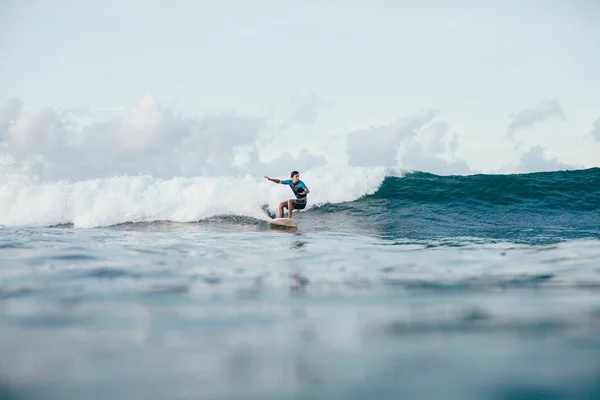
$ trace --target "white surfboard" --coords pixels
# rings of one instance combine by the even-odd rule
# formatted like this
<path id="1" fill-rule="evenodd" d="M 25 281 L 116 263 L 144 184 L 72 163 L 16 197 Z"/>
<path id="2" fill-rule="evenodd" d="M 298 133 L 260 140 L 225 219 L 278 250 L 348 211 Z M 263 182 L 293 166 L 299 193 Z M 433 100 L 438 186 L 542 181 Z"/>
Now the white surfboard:
<path id="1" fill-rule="evenodd" d="M 286 218 L 276 218 L 269 221 L 269 225 L 286 228 L 297 228 L 298 225 L 294 219 Z"/>

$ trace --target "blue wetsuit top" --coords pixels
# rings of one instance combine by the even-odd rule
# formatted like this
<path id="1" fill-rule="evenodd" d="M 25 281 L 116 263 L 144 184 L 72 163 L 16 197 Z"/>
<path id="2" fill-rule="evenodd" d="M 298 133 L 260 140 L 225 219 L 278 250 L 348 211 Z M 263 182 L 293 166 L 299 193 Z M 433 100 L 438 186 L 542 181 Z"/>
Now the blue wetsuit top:
<path id="1" fill-rule="evenodd" d="M 294 193 L 297 199 L 302 199 L 307 196 L 307 194 L 303 192 L 308 189 L 304 183 L 300 179 L 295 185 L 291 179 L 287 179 L 289 180 L 284 180 L 280 183 L 284 184 L 289 185 L 292 190 Z"/>

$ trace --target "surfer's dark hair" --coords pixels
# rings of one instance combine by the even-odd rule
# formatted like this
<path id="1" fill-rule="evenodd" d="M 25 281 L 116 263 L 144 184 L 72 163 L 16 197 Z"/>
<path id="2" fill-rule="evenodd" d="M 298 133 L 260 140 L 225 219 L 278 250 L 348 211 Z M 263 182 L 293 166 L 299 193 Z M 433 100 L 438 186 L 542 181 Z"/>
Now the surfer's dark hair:
<path id="1" fill-rule="evenodd" d="M 290 177 L 292 177 L 297 174 L 299 174 L 299 172 L 297 171 L 292 171 Z"/>

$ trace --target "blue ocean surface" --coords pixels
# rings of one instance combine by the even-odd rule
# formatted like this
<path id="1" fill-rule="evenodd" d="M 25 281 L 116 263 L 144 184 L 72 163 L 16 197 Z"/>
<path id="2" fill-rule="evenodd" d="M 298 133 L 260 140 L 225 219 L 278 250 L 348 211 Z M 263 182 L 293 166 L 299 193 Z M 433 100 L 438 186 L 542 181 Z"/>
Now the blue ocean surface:
<path id="1" fill-rule="evenodd" d="M 273 202 L 257 200 L 255 210 L 227 213 L 217 203 L 203 218 L 189 218 L 191 203 L 175 208 L 153 187 L 134 198 L 132 185 L 112 197 L 111 186 L 103 187 L 103 201 L 81 205 L 96 182 L 73 188 L 3 186 L 0 237 L 0 399 L 594 399 L 600 399 L 600 169 L 594 169 L 515 175 L 440 176 L 419 172 L 386 177 L 373 188 L 348 200 L 313 201 L 306 210 L 295 212 L 298 230 L 275 229 L 266 223 L 277 214 Z M 104 206 L 110 197 L 127 204 L 133 215 Z M 169 183 L 169 197 L 185 198 L 187 191 L 171 195 L 181 184 Z M 69 198 L 51 196 L 71 190 Z M 320 199 L 308 180 L 312 198 Z"/>

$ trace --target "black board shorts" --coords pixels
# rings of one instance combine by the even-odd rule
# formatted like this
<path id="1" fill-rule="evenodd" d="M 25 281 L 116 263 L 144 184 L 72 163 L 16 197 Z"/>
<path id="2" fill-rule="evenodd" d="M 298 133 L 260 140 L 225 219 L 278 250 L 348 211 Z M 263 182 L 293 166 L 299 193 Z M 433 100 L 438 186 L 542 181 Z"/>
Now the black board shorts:
<path id="1" fill-rule="evenodd" d="M 293 208 L 296 209 L 300 210 L 305 208 L 307 203 L 306 200 L 295 200 L 295 203 Z"/>

